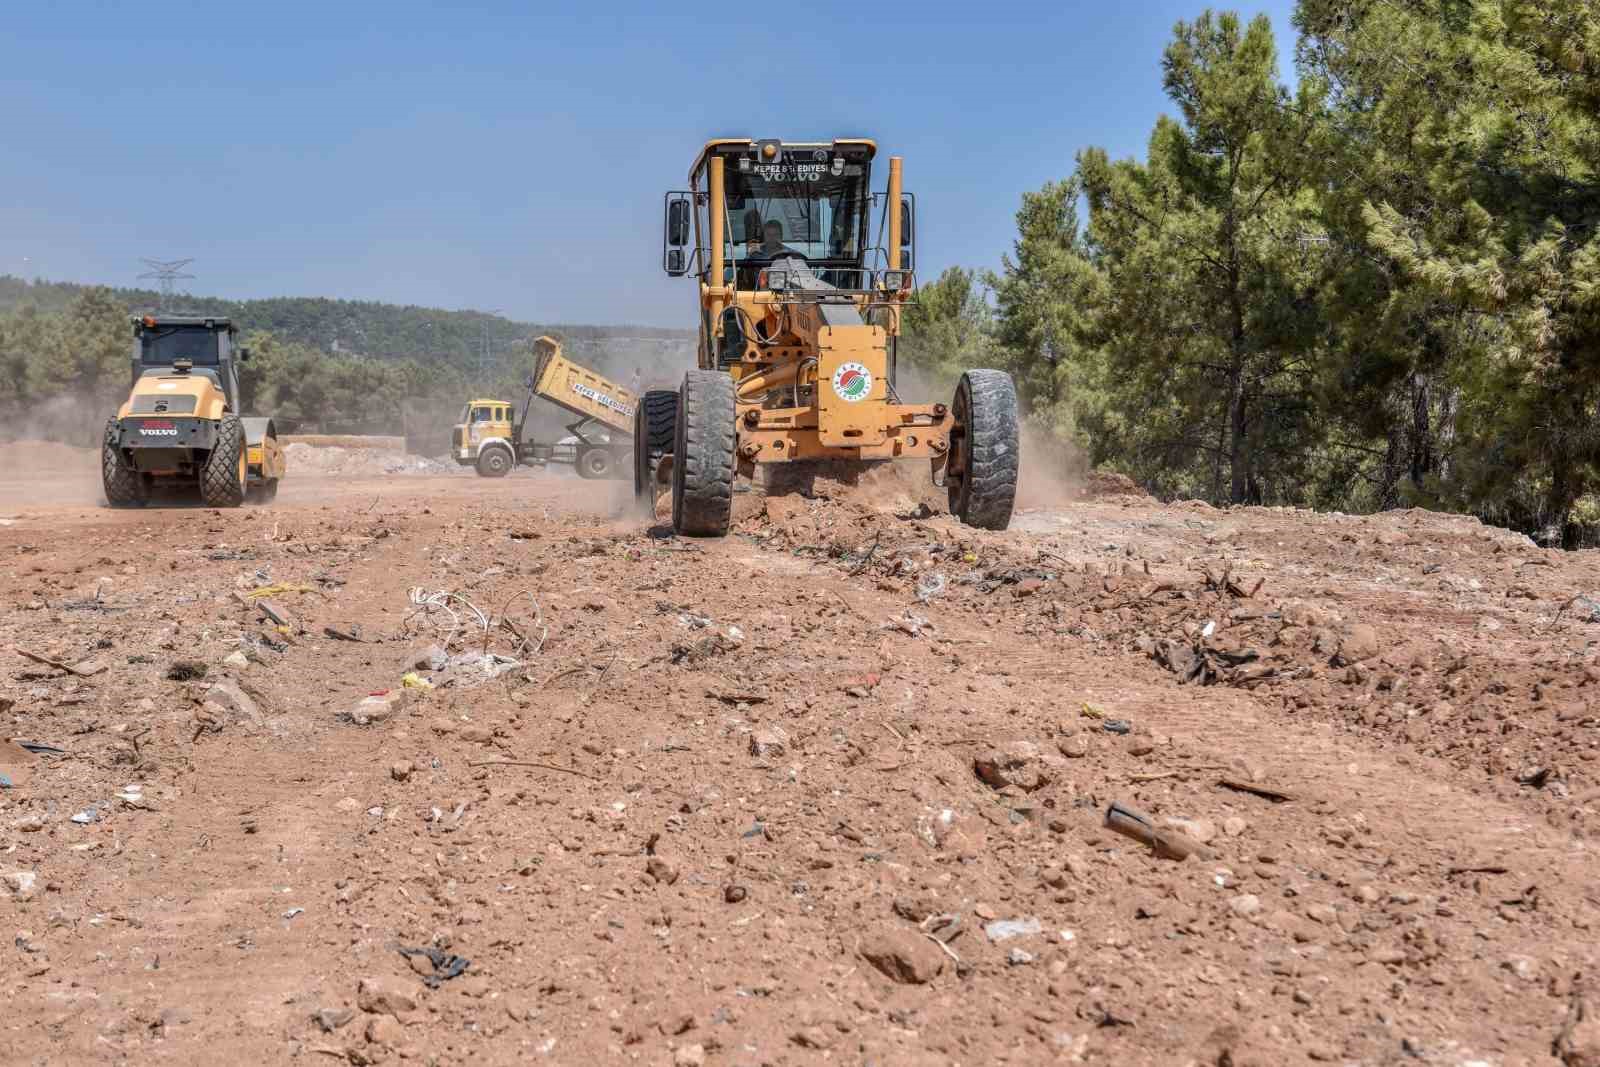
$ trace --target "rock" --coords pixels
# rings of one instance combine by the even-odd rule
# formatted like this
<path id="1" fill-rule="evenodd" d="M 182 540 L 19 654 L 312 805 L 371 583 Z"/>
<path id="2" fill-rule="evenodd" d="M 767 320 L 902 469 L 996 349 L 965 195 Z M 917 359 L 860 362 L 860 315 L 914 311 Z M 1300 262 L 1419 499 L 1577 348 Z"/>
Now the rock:
<path id="1" fill-rule="evenodd" d="M 785 755 L 789 742 L 789 737 L 781 727 L 769 726 L 755 730 L 751 735 L 749 746 L 750 755 L 758 757 L 775 757 Z"/>
<path id="2" fill-rule="evenodd" d="M 1140 757 L 1148 755 L 1154 751 L 1156 746 L 1148 736 L 1135 736 L 1130 738 L 1127 744 L 1127 750 L 1131 756 Z"/>
<path id="3" fill-rule="evenodd" d="M 298 620 L 289 610 L 269 598 L 261 598 L 256 601 L 257 610 L 269 621 L 276 626 L 287 628 L 291 632 L 299 632 L 300 628 Z"/>
<path id="4" fill-rule="evenodd" d="M 974 761 L 974 771 L 978 778 L 995 789 L 1015 786 L 1025 791 L 1032 791 L 1049 784 L 1055 776 L 1051 762 L 1064 763 L 1061 757 L 1045 757 L 1037 745 L 1024 740 L 1014 740 L 978 756 Z"/>
<path id="5" fill-rule="evenodd" d="M 413 669 L 421 671 L 436 671 L 444 669 L 449 663 L 450 657 L 444 649 L 437 645 L 430 645 L 415 654 L 411 664 Z"/>
<path id="6" fill-rule="evenodd" d="M 735 904 L 743 902 L 748 897 L 748 892 L 745 886 L 734 884 L 729 884 L 724 887 L 723 894 L 725 902 L 731 904 Z"/>
<path id="7" fill-rule="evenodd" d="M 1571 995 L 1565 1021 L 1553 1044 L 1554 1051 L 1565 1067 L 1600 1067 L 1600 1010 L 1593 1000 L 1588 999 L 1581 989 Z"/>
<path id="8" fill-rule="evenodd" d="M 1288 1061 L 1285 1050 L 1276 1048 L 1262 1037 L 1254 1026 L 1225 1023 L 1212 1031 L 1200 1048 L 1198 1062 L 1209 1067 L 1276 1067 Z"/>
<path id="9" fill-rule="evenodd" d="M 706 1053 L 703 1045 L 697 1043 L 680 1046 L 674 1052 L 673 1061 L 674 1067 L 704 1067 L 706 1060 Z"/>
<path id="10" fill-rule="evenodd" d="M 353 1019 L 355 1014 L 354 1010 L 346 1007 L 338 1008 L 324 1008 L 318 1011 L 313 1017 L 318 1026 L 326 1033 L 330 1033 L 347 1024 Z"/>
<path id="11" fill-rule="evenodd" d="M 245 720 L 258 725 L 263 721 L 263 716 L 255 700 L 247 694 L 235 683 L 228 681 L 221 681 L 208 686 L 205 691 L 205 701 L 224 709 L 232 718 Z"/>
<path id="12" fill-rule="evenodd" d="M 654 881 L 660 884 L 670 885 L 675 883 L 680 875 L 679 871 L 664 858 L 660 856 L 651 856 L 647 862 L 647 873 Z"/>
<path id="13" fill-rule="evenodd" d="M 919 924 L 932 915 L 941 913 L 942 909 L 940 901 L 930 893 L 913 896 L 901 896 L 896 898 L 891 906 L 894 913 L 911 922 Z"/>
<path id="14" fill-rule="evenodd" d="M 1163 820 L 1165 826 L 1178 831 L 1203 844 L 1208 843 L 1216 837 L 1217 829 L 1214 823 L 1209 820 L 1168 817 Z"/>
<path id="15" fill-rule="evenodd" d="M 1041 933 L 1043 928 L 1039 919 L 1031 917 L 1017 919 L 997 920 L 987 923 L 984 927 L 985 934 L 992 941 L 998 943 L 1015 937 L 1033 935 Z"/>
<path id="16" fill-rule="evenodd" d="M 13 900 L 20 902 L 31 901 L 35 897 L 37 878 L 36 873 L 31 871 L 11 871 L 0 877 Z"/>
<path id="17" fill-rule="evenodd" d="M 1340 644 L 1337 655 L 1338 665 L 1345 666 L 1356 664 L 1376 656 L 1380 649 L 1379 638 L 1376 629 L 1369 624 L 1357 623 L 1350 627 Z"/>
<path id="18" fill-rule="evenodd" d="M 1305 914 L 1307 918 L 1320 924 L 1332 926 L 1338 924 L 1338 912 L 1333 906 L 1326 904 L 1313 904 L 1305 908 Z"/>
<path id="19" fill-rule="evenodd" d="M 1248 826 L 1247 821 L 1241 817 L 1235 816 L 1231 816 L 1224 820 L 1223 827 L 1223 832 L 1229 836 L 1238 836 L 1244 833 Z"/>
<path id="20" fill-rule="evenodd" d="M 32 833 L 41 831 L 45 828 L 46 822 L 44 816 L 37 814 L 32 814 L 13 821 L 12 827 L 20 833 Z"/>
<path id="21" fill-rule="evenodd" d="M 369 1043 L 393 1049 L 403 1044 L 405 1036 L 404 1026 L 396 1019 L 388 1015 L 381 1015 L 369 1021 L 365 1029 L 365 1035 Z"/>
<path id="22" fill-rule="evenodd" d="M 926 937 L 899 927 L 884 926 L 869 934 L 862 941 L 859 949 L 861 956 L 892 981 L 902 984 L 925 984 L 942 972 L 947 959 L 943 951 Z"/>
<path id="23" fill-rule="evenodd" d="M 1009 952 L 1007 958 L 1007 963 L 1012 966 L 1017 966 L 1030 964 L 1034 962 L 1035 957 L 1031 954 L 1020 948 L 1013 947 Z"/>
<path id="24" fill-rule="evenodd" d="M 493 739 L 493 731 L 489 728 L 478 726 L 463 726 L 458 730 L 457 735 L 463 741 L 476 744 L 489 744 Z"/>
<path id="25" fill-rule="evenodd" d="M 406 782 L 414 771 L 413 765 L 408 761 L 400 761 L 391 765 L 390 770 L 391 778 L 398 782 Z"/>
<path id="26" fill-rule="evenodd" d="M 357 993 L 357 1004 L 363 1012 L 393 1016 L 397 1019 L 416 1010 L 417 1003 L 413 996 L 395 980 L 375 977 L 367 977 L 360 980 Z"/>
<path id="27" fill-rule="evenodd" d="M 1012 589 L 1012 595 L 1017 598 L 1022 598 L 1032 596 L 1042 589 L 1044 584 L 1039 578 L 1027 578 L 1015 584 Z"/>
<path id="28" fill-rule="evenodd" d="M 1058 743 L 1058 748 L 1063 756 L 1074 759 L 1086 757 L 1090 750 L 1090 744 L 1087 734 L 1077 734 L 1064 739 Z"/>
<path id="29" fill-rule="evenodd" d="M 1260 913 L 1262 909 L 1262 904 L 1258 896 L 1251 894 L 1240 894 L 1229 899 L 1227 903 L 1229 908 L 1233 913 L 1242 917 L 1252 917 Z"/>
<path id="30" fill-rule="evenodd" d="M 334 805 L 336 811 L 343 813 L 354 813 L 363 809 L 360 801 L 352 797 L 344 797 Z"/>
<path id="31" fill-rule="evenodd" d="M 236 669 L 242 669 L 248 666 L 249 661 L 243 652 L 235 651 L 224 658 L 223 663 L 225 666 Z"/>
<path id="32" fill-rule="evenodd" d="M 348 714 L 355 724 L 363 726 L 387 721 L 391 719 L 408 704 L 414 690 L 403 687 L 369 695 L 358 701 Z"/>
<path id="33" fill-rule="evenodd" d="M 835 1043 L 834 1037 L 821 1027 L 812 1025 L 793 1032 L 790 1036 L 790 1041 L 799 1047 L 822 1051 L 832 1048 Z"/>

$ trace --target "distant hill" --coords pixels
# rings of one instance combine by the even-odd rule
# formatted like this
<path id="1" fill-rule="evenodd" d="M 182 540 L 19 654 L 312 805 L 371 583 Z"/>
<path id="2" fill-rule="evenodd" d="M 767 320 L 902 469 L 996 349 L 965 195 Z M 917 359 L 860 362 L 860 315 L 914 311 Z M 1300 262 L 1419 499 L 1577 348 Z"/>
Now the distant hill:
<path id="1" fill-rule="evenodd" d="M 230 317 L 244 331 L 265 330 L 284 340 L 324 350 L 381 359 L 450 364 L 471 373 L 477 369 L 487 340 L 491 380 L 514 370 L 528 349 L 524 342 L 545 332 L 562 338 L 570 355 L 604 373 L 631 373 L 633 366 L 674 368 L 693 363 L 694 331 L 652 327 L 527 323 L 476 312 L 317 297 L 283 297 L 242 301 L 182 293 L 171 298 L 171 310 Z M 44 312 L 60 312 L 91 286 L 0 275 L 0 315 L 32 305 Z M 134 313 L 158 308 L 160 294 L 148 289 L 108 287 Z"/>

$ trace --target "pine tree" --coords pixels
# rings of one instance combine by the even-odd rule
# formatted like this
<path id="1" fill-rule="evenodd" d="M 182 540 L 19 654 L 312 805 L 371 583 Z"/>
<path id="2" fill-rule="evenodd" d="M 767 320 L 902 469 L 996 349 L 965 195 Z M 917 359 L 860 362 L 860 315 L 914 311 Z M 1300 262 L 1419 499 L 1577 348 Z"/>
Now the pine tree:
<path id="1" fill-rule="evenodd" d="M 1311 372 L 1317 333 L 1320 225 L 1306 184 L 1307 150 L 1318 124 L 1317 86 L 1304 85 L 1297 101 L 1280 85 L 1270 22 L 1261 16 L 1244 26 L 1236 15 L 1205 13 L 1193 23 L 1178 23 L 1163 62 L 1165 88 L 1182 116 L 1158 120 L 1144 161 L 1110 161 L 1099 148 L 1080 153 L 1078 171 L 1090 205 L 1089 247 L 1107 282 L 1097 326 L 1106 363 L 1107 415 L 1095 428 L 1097 458 L 1120 453 L 1124 465 L 1160 490 L 1240 503 L 1292 497 L 1303 474 L 1297 467 L 1313 425 Z"/>

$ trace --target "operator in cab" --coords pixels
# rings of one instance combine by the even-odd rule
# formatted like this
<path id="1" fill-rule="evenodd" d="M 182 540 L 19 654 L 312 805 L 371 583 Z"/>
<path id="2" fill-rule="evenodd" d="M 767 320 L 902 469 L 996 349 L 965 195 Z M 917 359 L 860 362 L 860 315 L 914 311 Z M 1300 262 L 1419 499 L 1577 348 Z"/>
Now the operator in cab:
<path id="1" fill-rule="evenodd" d="M 799 252 L 786 246 L 783 242 L 783 226 L 781 220 L 769 219 L 762 226 L 762 242 L 756 252 L 760 258 L 774 259 L 784 255 L 801 256 Z"/>

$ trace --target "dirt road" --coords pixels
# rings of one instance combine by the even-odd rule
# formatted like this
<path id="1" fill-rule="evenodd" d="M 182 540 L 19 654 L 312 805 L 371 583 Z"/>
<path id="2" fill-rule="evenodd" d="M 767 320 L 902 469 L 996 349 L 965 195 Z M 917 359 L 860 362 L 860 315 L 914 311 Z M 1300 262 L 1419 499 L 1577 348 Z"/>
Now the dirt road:
<path id="1" fill-rule="evenodd" d="M 27 779 L 0 794 L 0 904 L 14 945 L 3 973 L 5 1062 L 699 1063 L 1524 1064 L 1600 1062 L 1600 1008 L 1583 983 L 1600 965 L 1600 821 L 1600 573 L 1594 553 L 1563 555 L 1469 520 L 1411 512 L 1364 518 L 1101 498 L 1022 514 L 1006 535 L 974 534 L 893 483 L 822 499 L 739 497 L 733 537 L 690 543 L 616 514 L 609 490 L 566 478 L 306 475 L 266 508 L 121 511 L 63 503 L 64 481 L 0 484 L 0 734 L 65 750 L 0 758 Z M 1101 826 L 1112 801 L 1204 845 L 1180 863 Z"/>

